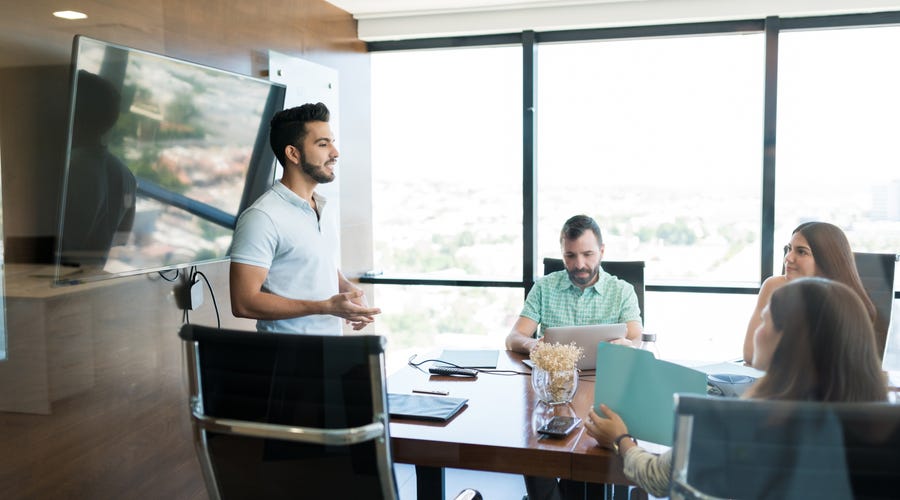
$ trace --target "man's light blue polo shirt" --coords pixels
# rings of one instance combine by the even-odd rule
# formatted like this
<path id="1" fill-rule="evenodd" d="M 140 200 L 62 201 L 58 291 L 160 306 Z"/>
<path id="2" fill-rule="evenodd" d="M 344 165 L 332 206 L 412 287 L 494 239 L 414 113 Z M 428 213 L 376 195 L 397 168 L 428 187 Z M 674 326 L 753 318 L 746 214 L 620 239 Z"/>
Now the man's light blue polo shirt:
<path id="1" fill-rule="evenodd" d="M 238 220 L 230 253 L 233 262 L 267 268 L 269 273 L 262 287 L 263 291 L 291 299 L 324 300 L 338 293 L 338 247 L 337 222 L 331 210 L 326 209 L 326 199 L 318 194 L 313 195 L 321 216 L 317 217 L 315 209 L 279 181 L 241 214 Z M 303 317 L 280 320 L 257 320 L 258 331 L 340 335 L 342 331 L 342 319 L 328 315 L 312 315 Z"/>
<path id="2" fill-rule="evenodd" d="M 545 327 L 578 326 L 597 324 L 626 323 L 630 321 L 640 321 L 640 311 L 635 291 L 631 284 L 607 273 L 600 269 L 597 283 L 583 291 L 571 282 L 565 270 L 554 272 L 536 281 L 528 295 L 520 316 L 529 318 L 540 324 L 538 337 L 542 337 Z"/>

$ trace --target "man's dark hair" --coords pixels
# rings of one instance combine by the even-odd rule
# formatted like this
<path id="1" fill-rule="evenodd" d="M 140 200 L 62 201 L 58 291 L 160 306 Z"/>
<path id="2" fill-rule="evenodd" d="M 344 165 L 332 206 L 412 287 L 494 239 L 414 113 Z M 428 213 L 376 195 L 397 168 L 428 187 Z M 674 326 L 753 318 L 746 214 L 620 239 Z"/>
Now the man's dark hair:
<path id="1" fill-rule="evenodd" d="M 561 231 L 560 237 L 560 241 L 567 240 L 575 240 L 581 237 L 584 232 L 589 230 L 593 232 L 599 245 L 603 244 L 601 232 L 599 226 L 594 219 L 586 215 L 576 215 L 566 221 Z"/>
<path id="2" fill-rule="evenodd" d="M 270 144 L 275 155 L 281 165 L 285 167 L 285 147 L 290 144 L 302 149 L 302 145 L 306 135 L 306 123 L 314 121 L 328 122 L 330 118 L 330 113 L 326 105 L 320 102 L 315 104 L 308 103 L 300 106 L 283 110 L 275 114 L 270 123 Z"/>

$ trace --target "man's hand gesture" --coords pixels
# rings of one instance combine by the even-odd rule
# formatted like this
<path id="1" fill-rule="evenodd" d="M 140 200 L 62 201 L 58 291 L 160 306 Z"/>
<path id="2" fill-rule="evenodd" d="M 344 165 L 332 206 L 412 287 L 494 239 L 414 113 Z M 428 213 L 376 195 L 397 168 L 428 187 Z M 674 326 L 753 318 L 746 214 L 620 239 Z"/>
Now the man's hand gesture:
<path id="1" fill-rule="evenodd" d="M 363 328 L 374 321 L 374 316 L 381 313 L 381 309 L 369 307 L 365 298 L 365 293 L 358 289 L 353 291 L 340 293 L 333 296 L 327 299 L 329 314 L 345 319 L 346 323 L 351 325 L 354 330 L 359 330 Z"/>

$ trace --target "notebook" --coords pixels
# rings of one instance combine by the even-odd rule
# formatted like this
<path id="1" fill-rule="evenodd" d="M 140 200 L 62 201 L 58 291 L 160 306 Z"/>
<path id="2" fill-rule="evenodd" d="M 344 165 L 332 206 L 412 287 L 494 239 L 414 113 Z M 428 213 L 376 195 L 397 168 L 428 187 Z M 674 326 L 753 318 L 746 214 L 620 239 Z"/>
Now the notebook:
<path id="1" fill-rule="evenodd" d="M 638 439 L 668 446 L 672 444 L 674 421 L 674 393 L 707 394 L 707 376 L 704 372 L 655 358 L 650 352 L 625 346 L 602 343 L 597 346 L 597 367 L 595 387 L 595 409 L 600 415 L 599 406 L 602 402 L 622 417 L 628 427 L 629 432 Z"/>
<path id="2" fill-rule="evenodd" d="M 394 393 L 388 393 L 388 408 L 390 417 L 435 421 L 447 421 L 459 412 L 469 401 L 465 398 L 453 398 L 449 397 Z"/>
<path id="3" fill-rule="evenodd" d="M 457 366 L 465 368 L 480 368 L 493 369 L 497 367 L 499 352 L 498 350 L 452 350 L 444 349 L 438 359 Z"/>
<path id="4" fill-rule="evenodd" d="M 625 323 L 590 325 L 581 326 L 549 327 L 544 330 L 544 341 L 553 343 L 568 344 L 573 342 L 584 350 L 584 357 L 577 363 L 577 368 L 581 370 L 592 370 L 596 369 L 597 349 L 598 344 L 625 337 L 627 331 Z"/>

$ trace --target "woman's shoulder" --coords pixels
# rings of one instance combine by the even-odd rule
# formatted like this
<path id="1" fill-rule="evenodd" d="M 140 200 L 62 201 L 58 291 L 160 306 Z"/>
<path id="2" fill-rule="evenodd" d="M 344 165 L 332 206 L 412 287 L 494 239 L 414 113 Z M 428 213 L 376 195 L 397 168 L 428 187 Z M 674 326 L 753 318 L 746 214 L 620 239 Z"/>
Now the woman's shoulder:
<path id="1" fill-rule="evenodd" d="M 787 278 L 783 275 L 774 275 L 776 276 L 771 276 L 764 281 L 760 289 L 760 293 L 766 292 L 771 293 L 771 292 L 787 283 Z"/>

